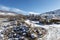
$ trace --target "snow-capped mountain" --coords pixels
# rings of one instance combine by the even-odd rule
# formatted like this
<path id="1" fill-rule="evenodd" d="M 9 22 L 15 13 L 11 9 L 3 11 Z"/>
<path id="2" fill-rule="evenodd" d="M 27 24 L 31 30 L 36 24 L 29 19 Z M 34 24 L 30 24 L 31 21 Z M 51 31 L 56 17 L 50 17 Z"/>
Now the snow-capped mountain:
<path id="1" fill-rule="evenodd" d="M 17 13 L 8 11 L 4 11 L 0 10 L 0 15 L 12 15 L 13 16 L 17 15 Z"/>
<path id="2" fill-rule="evenodd" d="M 54 17 L 60 17 L 60 9 L 56 10 L 48 12 L 46 12 L 39 15 L 43 16 Z"/>

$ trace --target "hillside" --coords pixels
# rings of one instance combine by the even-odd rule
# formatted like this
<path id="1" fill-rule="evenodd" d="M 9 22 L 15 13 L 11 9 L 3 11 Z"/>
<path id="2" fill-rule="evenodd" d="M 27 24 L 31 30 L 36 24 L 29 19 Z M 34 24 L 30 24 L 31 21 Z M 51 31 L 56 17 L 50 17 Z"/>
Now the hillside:
<path id="1" fill-rule="evenodd" d="M 39 14 L 42 16 L 56 16 L 54 17 L 59 16 L 60 16 L 60 9 L 52 11 L 43 13 Z"/>

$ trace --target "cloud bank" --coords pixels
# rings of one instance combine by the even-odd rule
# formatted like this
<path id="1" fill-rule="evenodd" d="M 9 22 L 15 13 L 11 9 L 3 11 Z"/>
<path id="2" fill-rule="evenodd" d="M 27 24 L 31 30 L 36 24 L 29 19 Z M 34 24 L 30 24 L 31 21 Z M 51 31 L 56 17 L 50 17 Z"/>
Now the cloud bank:
<path id="1" fill-rule="evenodd" d="M 40 13 L 31 12 L 27 12 L 17 8 L 12 8 L 5 6 L 0 5 L 0 10 L 6 11 L 10 11 L 23 14 L 35 14 L 36 15 Z"/>
<path id="2" fill-rule="evenodd" d="M 37 15 L 41 13 L 31 12 L 29 12 L 29 14 L 33 14 Z"/>
<path id="3" fill-rule="evenodd" d="M 0 6 L 0 10 L 6 11 L 10 11 L 18 13 L 26 13 L 26 12 L 17 8 L 12 8 L 4 6 Z"/>

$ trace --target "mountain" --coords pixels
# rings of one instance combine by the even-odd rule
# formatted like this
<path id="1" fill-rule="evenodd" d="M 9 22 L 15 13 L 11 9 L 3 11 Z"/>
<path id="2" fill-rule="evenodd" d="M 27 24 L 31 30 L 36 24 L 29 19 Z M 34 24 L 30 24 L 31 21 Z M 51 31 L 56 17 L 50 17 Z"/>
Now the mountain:
<path id="1" fill-rule="evenodd" d="M 46 12 L 39 15 L 43 17 L 46 16 L 51 18 L 54 17 L 60 17 L 60 9 L 56 10 L 48 12 Z"/>
<path id="2" fill-rule="evenodd" d="M 17 13 L 9 11 L 6 11 L 0 10 L 0 15 L 5 15 L 3 16 L 8 15 L 14 16 L 18 14 Z"/>

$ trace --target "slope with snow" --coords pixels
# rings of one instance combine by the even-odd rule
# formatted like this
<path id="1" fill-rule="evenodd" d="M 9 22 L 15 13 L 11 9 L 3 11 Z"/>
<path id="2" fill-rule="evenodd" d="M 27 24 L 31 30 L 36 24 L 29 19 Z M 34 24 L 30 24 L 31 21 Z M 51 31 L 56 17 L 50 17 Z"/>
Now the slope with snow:
<path id="1" fill-rule="evenodd" d="M 0 15 L 13 15 L 13 16 L 17 15 L 15 12 L 3 11 L 0 10 Z"/>
<path id="2" fill-rule="evenodd" d="M 24 21 L 30 25 L 32 26 L 30 27 L 40 27 L 44 28 L 48 31 L 46 35 L 42 38 L 41 39 L 39 38 L 38 40 L 60 40 L 60 24 L 56 24 L 48 25 L 40 25 L 32 23 L 30 20 L 29 20 Z"/>
<path id="3" fill-rule="evenodd" d="M 53 11 L 47 12 L 40 14 L 41 17 L 42 15 L 43 17 L 46 16 L 49 18 L 58 17 L 60 17 L 60 9 L 56 10 Z"/>

